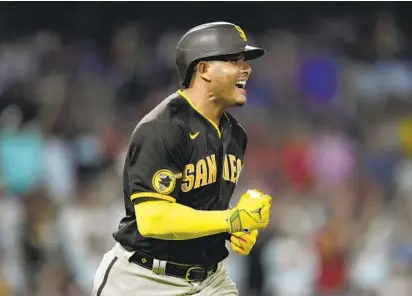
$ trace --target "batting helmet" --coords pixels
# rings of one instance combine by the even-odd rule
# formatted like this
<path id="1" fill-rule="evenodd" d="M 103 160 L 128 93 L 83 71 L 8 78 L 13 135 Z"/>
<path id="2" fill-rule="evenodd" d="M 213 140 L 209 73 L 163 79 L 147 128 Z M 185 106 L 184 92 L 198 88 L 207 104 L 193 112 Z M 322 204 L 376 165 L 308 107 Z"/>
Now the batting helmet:
<path id="1" fill-rule="evenodd" d="M 234 24 L 226 22 L 211 22 L 193 28 L 184 34 L 177 46 L 175 56 L 176 65 L 181 85 L 185 87 L 189 86 L 194 67 L 199 61 L 206 60 L 210 60 L 210 58 L 222 59 L 226 57 L 238 54 L 244 54 L 245 60 L 250 60 L 258 58 L 264 55 L 265 51 L 261 48 L 249 45 L 247 36 L 241 28 Z"/>

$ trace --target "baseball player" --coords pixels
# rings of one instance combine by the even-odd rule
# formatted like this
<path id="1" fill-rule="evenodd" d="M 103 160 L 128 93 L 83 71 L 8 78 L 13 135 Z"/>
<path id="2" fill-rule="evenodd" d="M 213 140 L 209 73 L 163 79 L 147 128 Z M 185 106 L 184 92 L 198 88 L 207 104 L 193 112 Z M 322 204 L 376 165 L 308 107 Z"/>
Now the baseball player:
<path id="1" fill-rule="evenodd" d="M 238 123 L 225 109 L 244 105 L 246 101 L 245 85 L 252 70 L 247 61 L 261 57 L 265 52 L 261 48 L 248 45 L 248 38 L 239 26 L 225 22 L 215 22 L 201 25 L 190 30 L 179 41 L 175 55 L 177 70 L 183 88 L 165 99 L 140 121 L 132 134 L 124 168 L 124 198 L 126 214 L 114 235 L 115 245 L 103 258 L 95 275 L 92 296 L 142 296 L 161 295 L 166 296 L 189 295 L 239 295 L 236 287 L 229 277 L 222 262 L 229 254 L 225 243 L 228 239 L 234 251 L 242 255 L 248 255 L 257 239 L 258 230 L 268 226 L 271 197 L 256 190 L 250 190 L 243 195 L 237 205 L 231 208 L 229 203 L 241 172 L 247 143 L 246 133 Z"/>

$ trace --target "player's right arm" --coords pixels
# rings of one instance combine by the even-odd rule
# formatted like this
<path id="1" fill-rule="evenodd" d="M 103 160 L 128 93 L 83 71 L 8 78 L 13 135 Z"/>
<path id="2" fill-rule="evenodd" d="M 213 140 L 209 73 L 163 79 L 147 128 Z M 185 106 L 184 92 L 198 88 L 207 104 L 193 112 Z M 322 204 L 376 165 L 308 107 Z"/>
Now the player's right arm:
<path id="1" fill-rule="evenodd" d="M 154 122 L 144 124 L 138 128 L 133 138 L 127 160 L 127 168 L 129 177 L 130 197 L 135 206 L 136 218 L 140 234 L 145 237 L 169 240 L 186 240 L 226 232 L 232 233 L 244 230 L 260 229 L 266 227 L 269 221 L 270 197 L 259 193 L 246 193 L 235 208 L 222 211 L 206 211 L 196 210 L 179 203 L 179 196 L 182 172 L 188 160 L 188 138 L 183 127 L 175 123 L 167 124 Z"/>

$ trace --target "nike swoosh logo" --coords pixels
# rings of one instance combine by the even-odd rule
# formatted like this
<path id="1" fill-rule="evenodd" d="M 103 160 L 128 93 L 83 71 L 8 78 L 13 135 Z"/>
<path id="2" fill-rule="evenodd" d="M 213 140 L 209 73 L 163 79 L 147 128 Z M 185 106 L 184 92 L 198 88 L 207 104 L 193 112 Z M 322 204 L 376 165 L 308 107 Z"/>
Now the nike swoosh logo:
<path id="1" fill-rule="evenodd" d="M 196 139 L 200 132 L 198 132 L 194 134 L 189 134 L 189 135 L 192 140 Z"/>

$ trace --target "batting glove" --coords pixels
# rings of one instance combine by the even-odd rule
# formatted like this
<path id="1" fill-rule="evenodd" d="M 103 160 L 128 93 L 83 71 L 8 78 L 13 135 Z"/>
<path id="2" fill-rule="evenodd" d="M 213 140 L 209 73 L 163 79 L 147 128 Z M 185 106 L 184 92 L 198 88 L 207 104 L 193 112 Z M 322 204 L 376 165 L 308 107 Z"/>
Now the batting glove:
<path id="1" fill-rule="evenodd" d="M 247 233 L 243 232 L 237 232 L 232 234 L 230 238 L 231 246 L 232 249 L 238 254 L 244 256 L 249 255 L 249 254 L 256 242 L 258 234 L 258 230 L 254 230 L 252 231 Z"/>
<path id="2" fill-rule="evenodd" d="M 238 204 L 234 208 L 229 211 L 229 216 L 228 220 L 230 233 L 243 232 L 249 232 L 256 229 L 261 229 L 266 228 L 269 222 L 270 209 L 271 205 L 271 197 L 260 192 L 256 190 L 248 190 L 241 198 Z"/>

